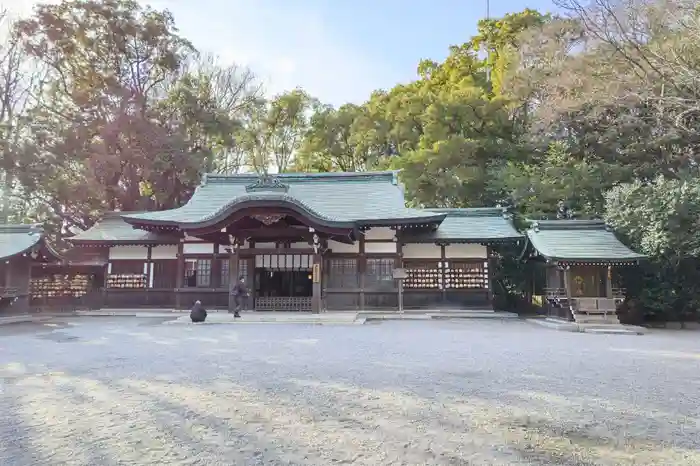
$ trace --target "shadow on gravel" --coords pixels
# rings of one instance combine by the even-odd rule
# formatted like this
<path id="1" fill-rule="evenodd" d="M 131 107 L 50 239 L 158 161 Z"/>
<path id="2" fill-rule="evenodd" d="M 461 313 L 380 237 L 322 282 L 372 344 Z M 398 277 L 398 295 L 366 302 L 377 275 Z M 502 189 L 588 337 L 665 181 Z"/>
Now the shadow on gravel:
<path id="1" fill-rule="evenodd" d="M 54 464 L 62 464 L 66 461 L 71 464 L 115 466 L 121 464 L 103 443 L 99 430 L 99 423 L 94 424 L 92 429 L 80 430 L 75 427 L 81 425 L 84 413 L 80 411 L 86 400 L 85 396 L 64 385 L 51 383 L 51 377 L 61 377 L 56 375 L 37 378 L 30 376 L 20 376 L 15 378 L 12 384 L 6 387 L 6 397 L 0 399 L 0 406 L 3 412 L 11 415 L 4 416 L 0 429 L 0 464 L 9 464 L 27 466 Z M 31 390 L 32 382 L 38 382 L 38 386 Z M 63 427 L 59 430 L 53 430 L 59 425 Z M 119 442 L 118 438 L 109 441 Z"/>
<path id="2" fill-rule="evenodd" d="M 635 438 L 626 428 L 631 418 L 623 418 L 617 423 L 596 421 L 594 405 L 587 414 L 550 404 L 546 405 L 533 398 L 517 403 L 451 393 L 424 398 L 403 387 L 368 388 L 349 383 L 293 379 L 280 380 L 273 389 L 232 382 L 227 377 L 185 382 L 180 373 L 154 375 L 147 378 L 114 378 L 107 367 L 104 378 L 82 377 L 61 372 L 34 374 L 25 371 L 6 384 L 0 402 L 6 421 L 0 424 L 0 438 L 14 439 L 11 443 L 0 442 L 0 464 L 59 464 L 63 462 L 80 465 L 155 464 L 336 464 L 378 465 L 396 461 L 411 464 L 617 466 L 640 464 L 671 464 L 681 466 L 700 464 L 700 452 L 664 442 Z"/>
<path id="3" fill-rule="evenodd" d="M 495 340 L 503 337 L 475 332 L 465 339 L 464 333 L 433 327 L 429 333 L 379 333 L 376 328 L 317 329 L 284 326 L 221 328 L 159 326 L 170 318 L 81 318 L 70 328 L 55 327 L 38 338 L 8 339 L 0 368 L 0 412 L 8 414 L 0 423 L 0 464 L 151 465 L 241 464 L 297 465 L 326 464 L 382 465 L 389 464 L 549 466 L 627 466 L 647 464 L 694 466 L 700 464 L 696 407 L 692 404 L 694 393 L 684 384 L 676 384 L 687 398 L 663 406 L 657 398 L 678 397 L 666 386 L 659 397 L 644 386 L 637 388 L 639 358 L 626 377 L 614 377 L 621 366 L 584 365 L 591 357 L 560 360 L 567 366 L 577 361 L 577 371 L 563 378 L 560 366 L 543 372 L 543 363 L 519 357 L 535 332 L 526 331 L 524 340 L 511 345 Z M 546 362 L 546 352 L 561 350 L 548 341 L 546 346 L 533 346 L 529 351 Z M 668 366 L 665 358 L 656 373 L 660 379 Z M 560 337 L 560 346 L 570 345 L 572 339 Z M 688 365 L 676 370 L 696 370 Z"/>
<path id="4" fill-rule="evenodd" d="M 48 332 L 52 332 L 58 329 L 70 327 L 70 325 L 64 321 L 58 321 L 48 320 L 44 322 L 19 322 L 0 325 L 0 337 L 7 336 L 21 335 L 26 334 Z"/>

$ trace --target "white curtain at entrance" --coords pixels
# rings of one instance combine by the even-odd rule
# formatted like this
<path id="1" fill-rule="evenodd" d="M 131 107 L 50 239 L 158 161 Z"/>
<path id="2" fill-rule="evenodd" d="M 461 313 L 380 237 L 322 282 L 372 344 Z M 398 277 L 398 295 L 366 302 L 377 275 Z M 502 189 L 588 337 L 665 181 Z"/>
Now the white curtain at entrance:
<path id="1" fill-rule="evenodd" d="M 267 254 L 263 255 L 255 255 L 255 268 L 261 268 L 279 270 L 308 270 L 312 269 L 313 259 L 311 255 L 285 254 Z"/>

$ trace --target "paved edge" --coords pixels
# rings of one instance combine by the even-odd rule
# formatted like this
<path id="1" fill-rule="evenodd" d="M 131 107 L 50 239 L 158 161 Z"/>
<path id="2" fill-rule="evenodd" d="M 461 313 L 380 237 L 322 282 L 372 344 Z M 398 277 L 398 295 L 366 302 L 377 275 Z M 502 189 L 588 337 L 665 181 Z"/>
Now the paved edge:
<path id="1" fill-rule="evenodd" d="M 50 320 L 54 317 L 50 316 L 37 316 L 28 314 L 19 315 L 9 316 L 0 317 L 0 325 L 7 325 L 21 323 L 26 323 L 41 322 Z"/>
<path id="2" fill-rule="evenodd" d="M 341 322 L 323 321 L 316 322 L 290 321 L 254 321 L 238 320 L 240 321 L 224 322 L 210 322 L 196 323 L 180 321 L 171 321 L 162 323 L 165 325 L 256 325 L 254 324 L 263 325 L 277 324 L 280 325 L 302 325 L 325 326 L 346 326 L 363 325 L 364 321 Z"/>
<path id="3" fill-rule="evenodd" d="M 648 329 L 641 327 L 621 325 L 617 326 L 612 325 L 608 326 L 589 326 L 585 324 L 580 324 L 573 322 L 556 321 L 548 319 L 529 318 L 525 320 L 532 324 L 556 330 L 581 333 L 602 334 L 637 335 L 643 335 L 647 333 Z"/>

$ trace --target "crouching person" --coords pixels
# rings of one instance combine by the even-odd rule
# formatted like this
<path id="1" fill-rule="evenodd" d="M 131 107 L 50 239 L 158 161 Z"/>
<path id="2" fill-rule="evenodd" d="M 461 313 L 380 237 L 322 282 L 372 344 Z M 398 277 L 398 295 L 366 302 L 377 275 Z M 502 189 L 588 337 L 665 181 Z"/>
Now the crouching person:
<path id="1" fill-rule="evenodd" d="M 191 321 L 194 323 L 201 323 L 205 321 L 207 316 L 207 312 L 202 305 L 201 301 L 197 300 L 194 304 L 190 314 Z"/>

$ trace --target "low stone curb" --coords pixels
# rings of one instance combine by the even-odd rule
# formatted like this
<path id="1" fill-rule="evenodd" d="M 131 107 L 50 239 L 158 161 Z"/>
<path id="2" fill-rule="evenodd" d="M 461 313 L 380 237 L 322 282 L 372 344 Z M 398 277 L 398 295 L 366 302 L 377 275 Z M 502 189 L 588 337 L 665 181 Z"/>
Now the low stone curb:
<path id="1" fill-rule="evenodd" d="M 509 312 L 464 312 L 462 313 L 447 313 L 427 314 L 433 319 L 437 319 L 441 320 L 448 319 L 518 319 L 519 317 L 517 314 Z"/>
<path id="2" fill-rule="evenodd" d="M 438 312 L 418 313 L 414 312 L 408 313 L 383 313 L 361 312 L 357 315 L 363 317 L 368 321 L 415 321 L 438 320 L 456 320 L 479 319 L 494 319 L 499 320 L 520 318 L 517 314 L 508 312 L 470 311 L 464 311 L 462 312 L 454 311 L 448 312 Z"/>
<path id="3" fill-rule="evenodd" d="M 0 325 L 6 325 L 20 323 L 38 322 L 51 319 L 48 317 L 41 317 L 28 314 L 24 314 L 22 315 L 17 315 L 0 317 Z"/>
<path id="4" fill-rule="evenodd" d="M 646 333 L 646 329 L 640 327 L 617 325 L 601 326 L 603 325 L 593 326 L 586 324 L 580 324 L 573 322 L 556 321 L 553 319 L 541 319 L 531 318 L 526 320 L 530 323 L 555 330 L 572 332 L 577 333 L 606 334 L 635 335 L 642 335 Z"/>
<path id="5" fill-rule="evenodd" d="M 350 322 L 344 321 L 286 321 L 256 320 L 251 320 L 247 321 L 243 319 L 237 321 L 193 323 L 189 321 L 177 321 L 179 320 L 165 322 L 162 324 L 167 325 L 239 325 L 262 324 L 266 325 L 271 324 L 278 324 L 297 325 L 299 324 L 314 325 L 343 326 L 363 325 L 365 321 L 354 321 Z"/>

